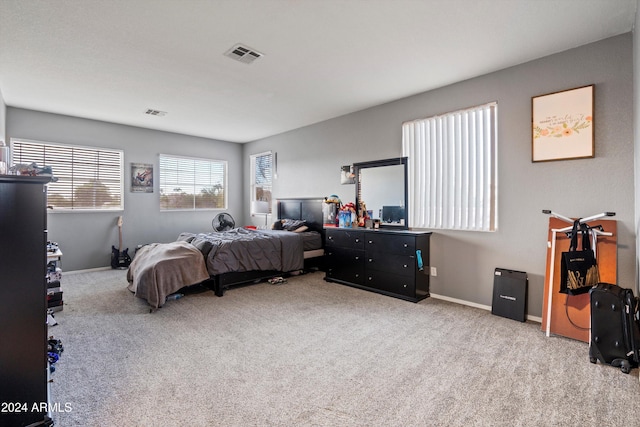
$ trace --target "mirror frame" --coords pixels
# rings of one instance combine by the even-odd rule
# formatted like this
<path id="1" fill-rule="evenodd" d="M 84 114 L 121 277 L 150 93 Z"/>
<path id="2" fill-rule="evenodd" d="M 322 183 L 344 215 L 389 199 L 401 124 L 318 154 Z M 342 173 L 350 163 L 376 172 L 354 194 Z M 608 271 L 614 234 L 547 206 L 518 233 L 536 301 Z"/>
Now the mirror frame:
<path id="1" fill-rule="evenodd" d="M 393 229 L 408 229 L 408 174 L 407 157 L 399 157 L 401 158 L 396 158 L 354 163 L 354 172 L 356 179 L 355 193 L 356 206 L 359 206 L 359 197 L 361 189 L 361 176 L 360 172 L 362 169 L 398 165 L 404 165 L 404 225 L 395 225 L 380 223 L 380 227 L 383 227 Z"/>

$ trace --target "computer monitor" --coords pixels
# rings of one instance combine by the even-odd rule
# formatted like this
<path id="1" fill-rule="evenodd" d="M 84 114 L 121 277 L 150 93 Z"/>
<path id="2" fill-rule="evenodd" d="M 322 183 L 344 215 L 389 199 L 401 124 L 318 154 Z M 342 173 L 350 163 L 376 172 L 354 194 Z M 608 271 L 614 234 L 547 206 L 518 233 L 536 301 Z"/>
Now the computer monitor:
<path id="1" fill-rule="evenodd" d="M 382 206 L 382 214 L 381 221 L 384 223 L 396 224 L 400 224 L 404 222 L 405 213 L 404 212 L 404 207 L 400 206 Z"/>

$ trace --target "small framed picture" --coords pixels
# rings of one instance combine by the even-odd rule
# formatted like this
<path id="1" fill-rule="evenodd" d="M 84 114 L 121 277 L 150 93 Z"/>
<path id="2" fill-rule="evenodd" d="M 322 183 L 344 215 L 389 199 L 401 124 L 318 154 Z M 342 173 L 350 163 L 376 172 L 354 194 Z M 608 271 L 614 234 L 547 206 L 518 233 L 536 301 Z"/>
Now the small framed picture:
<path id="1" fill-rule="evenodd" d="M 594 85 L 590 85 L 573 89 L 532 97 L 532 161 L 536 162 L 571 159 L 591 158 L 595 156 L 594 129 Z"/>
<path id="2" fill-rule="evenodd" d="M 153 164 L 131 163 L 131 192 L 153 193 Z"/>
<path id="3" fill-rule="evenodd" d="M 355 176 L 352 165 L 341 166 L 341 184 L 355 184 Z"/>

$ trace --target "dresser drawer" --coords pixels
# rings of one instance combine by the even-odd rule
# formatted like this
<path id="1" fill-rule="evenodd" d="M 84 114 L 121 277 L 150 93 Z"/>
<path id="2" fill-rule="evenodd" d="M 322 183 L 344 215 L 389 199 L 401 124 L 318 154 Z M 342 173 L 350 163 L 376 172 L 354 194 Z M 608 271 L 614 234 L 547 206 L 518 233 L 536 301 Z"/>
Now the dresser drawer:
<path id="1" fill-rule="evenodd" d="M 365 258 L 365 264 L 367 271 L 368 269 L 386 272 L 394 274 L 406 276 L 409 278 L 413 278 L 416 270 L 416 262 L 415 255 L 409 255 L 387 254 L 380 251 L 371 252 L 367 251 Z"/>
<path id="2" fill-rule="evenodd" d="M 367 251 L 376 252 L 380 252 L 400 254 L 415 254 L 415 237 L 411 235 L 385 234 L 373 232 L 365 233 L 364 239 L 365 241 L 365 247 Z"/>
<path id="3" fill-rule="evenodd" d="M 395 294 L 411 298 L 415 298 L 415 283 L 412 277 L 403 276 L 387 272 L 372 270 L 367 270 L 364 285 L 368 287 Z"/>
<path id="4" fill-rule="evenodd" d="M 364 251 L 337 247 L 331 248 L 326 247 L 325 250 L 325 255 L 328 267 L 326 273 L 327 278 L 348 282 L 360 285 L 364 283 Z"/>
<path id="5" fill-rule="evenodd" d="M 326 241 L 325 245 L 328 247 L 340 247 L 356 249 L 364 249 L 364 233 L 355 231 L 351 231 L 347 229 L 326 229 Z"/>

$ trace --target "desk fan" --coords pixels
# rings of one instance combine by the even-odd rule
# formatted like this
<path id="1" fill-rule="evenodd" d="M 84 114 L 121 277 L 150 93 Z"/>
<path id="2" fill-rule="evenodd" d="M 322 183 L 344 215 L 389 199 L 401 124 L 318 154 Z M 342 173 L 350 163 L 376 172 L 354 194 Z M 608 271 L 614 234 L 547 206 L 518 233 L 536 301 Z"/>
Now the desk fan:
<path id="1" fill-rule="evenodd" d="M 212 228 L 218 232 L 231 230 L 231 229 L 235 228 L 235 222 L 233 218 L 230 214 L 225 212 L 226 213 L 220 213 L 216 215 L 212 221 Z"/>

